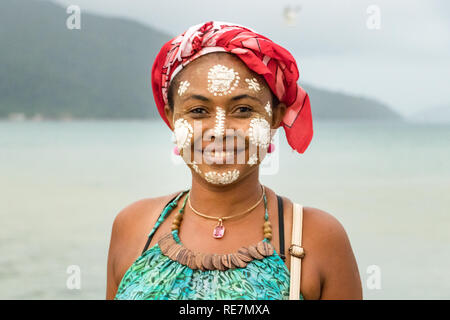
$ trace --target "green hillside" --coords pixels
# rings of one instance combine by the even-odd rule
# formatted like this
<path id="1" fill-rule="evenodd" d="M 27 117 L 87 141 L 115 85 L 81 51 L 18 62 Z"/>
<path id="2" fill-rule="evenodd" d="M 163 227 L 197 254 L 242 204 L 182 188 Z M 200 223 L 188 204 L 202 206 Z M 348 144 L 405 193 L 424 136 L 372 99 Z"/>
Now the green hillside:
<path id="1" fill-rule="evenodd" d="M 376 100 L 364 97 L 360 97 L 333 91 L 319 89 L 310 85 L 303 85 L 304 88 L 308 93 L 310 97 L 312 112 L 314 117 L 324 119 L 360 119 L 383 120 L 403 120 L 401 116 L 384 104 Z"/>
<path id="2" fill-rule="evenodd" d="M 66 26 L 67 13 L 65 8 L 50 2 L 27 0 L 0 0 L 0 117 L 7 117 L 12 113 L 22 113 L 29 117 L 39 114 L 46 118 L 70 117 L 75 118 L 150 118 L 158 115 L 153 101 L 150 82 L 150 72 L 153 61 L 159 49 L 172 36 L 165 33 L 129 20 L 99 16 L 82 11 L 81 16 L 81 30 L 69 30 Z M 362 99 L 305 86 L 311 97 L 314 116 L 322 118 L 398 118 L 397 114 L 384 105 L 369 99 Z"/>

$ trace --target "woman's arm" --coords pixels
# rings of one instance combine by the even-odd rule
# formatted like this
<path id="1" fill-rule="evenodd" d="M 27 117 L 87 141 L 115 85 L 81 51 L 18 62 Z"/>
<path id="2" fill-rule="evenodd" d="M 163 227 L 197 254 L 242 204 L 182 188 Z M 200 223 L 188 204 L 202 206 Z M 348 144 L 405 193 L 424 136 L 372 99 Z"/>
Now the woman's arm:
<path id="1" fill-rule="evenodd" d="M 118 287 L 118 283 L 116 282 L 115 269 L 116 256 L 118 235 L 120 227 L 121 214 L 118 214 L 115 219 L 113 223 L 110 242 L 108 255 L 107 270 L 107 275 L 106 298 L 107 300 L 111 300 L 115 297 Z"/>
<path id="2" fill-rule="evenodd" d="M 320 263 L 320 272 L 322 280 L 320 299 L 324 300 L 329 299 L 341 300 L 362 299 L 362 288 L 361 281 L 357 264 L 349 239 L 345 230 L 339 221 L 332 215 L 322 210 L 314 209 L 314 218 L 317 226 L 314 246 L 318 255 Z"/>
<path id="3" fill-rule="evenodd" d="M 142 249 L 147 240 L 149 229 L 155 224 L 158 217 L 164 206 L 175 194 L 156 198 L 149 198 L 136 201 L 123 209 L 119 212 L 114 220 L 112 228 L 107 266 L 107 278 L 106 299 L 114 299 L 121 280 L 126 271 L 141 254 Z"/>

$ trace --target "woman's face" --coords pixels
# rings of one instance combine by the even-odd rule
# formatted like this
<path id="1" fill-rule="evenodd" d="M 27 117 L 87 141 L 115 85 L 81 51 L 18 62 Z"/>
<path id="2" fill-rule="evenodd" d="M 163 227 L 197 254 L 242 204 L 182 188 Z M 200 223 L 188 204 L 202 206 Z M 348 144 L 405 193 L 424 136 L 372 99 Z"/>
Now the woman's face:
<path id="1" fill-rule="evenodd" d="M 217 185 L 226 185 L 236 182 L 258 168 L 266 153 L 275 129 L 279 127 L 285 109 L 283 103 L 275 108 L 272 104 L 272 94 L 263 78 L 249 69 L 239 58 L 227 53 L 211 53 L 198 58 L 189 64 L 180 72 L 172 86 L 173 110 L 167 105 L 165 111 L 175 135 L 177 145 L 181 155 L 192 171 L 210 183 Z"/>

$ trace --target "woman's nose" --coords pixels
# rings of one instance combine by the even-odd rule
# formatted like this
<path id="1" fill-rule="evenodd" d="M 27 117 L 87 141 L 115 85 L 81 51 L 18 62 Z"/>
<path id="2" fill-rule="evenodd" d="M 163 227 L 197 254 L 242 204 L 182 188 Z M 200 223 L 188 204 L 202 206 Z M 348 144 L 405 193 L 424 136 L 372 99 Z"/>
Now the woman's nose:
<path id="1" fill-rule="evenodd" d="M 221 137 L 223 137 L 225 134 L 226 118 L 226 114 L 225 109 L 217 105 L 216 110 L 215 119 L 214 134 L 216 138 Z"/>

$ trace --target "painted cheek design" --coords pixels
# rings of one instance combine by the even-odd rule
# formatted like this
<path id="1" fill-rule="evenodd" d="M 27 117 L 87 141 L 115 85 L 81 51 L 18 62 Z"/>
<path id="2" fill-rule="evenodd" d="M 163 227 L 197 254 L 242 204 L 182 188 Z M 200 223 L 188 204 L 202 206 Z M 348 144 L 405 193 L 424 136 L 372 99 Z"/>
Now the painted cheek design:
<path id="1" fill-rule="evenodd" d="M 185 93 L 188 88 L 190 84 L 189 81 L 181 81 L 178 89 L 178 95 L 181 96 Z"/>
<path id="2" fill-rule="evenodd" d="M 235 169 L 234 170 L 225 172 L 224 173 L 220 173 L 213 171 L 208 172 L 205 174 L 205 178 L 209 183 L 216 184 L 229 184 L 235 181 L 239 176 L 239 170 Z"/>
<path id="3" fill-rule="evenodd" d="M 216 121 L 215 125 L 214 132 L 216 136 L 222 136 L 224 135 L 225 119 L 225 111 L 224 109 L 220 107 L 216 107 Z"/>
<path id="4" fill-rule="evenodd" d="M 181 118 L 175 122 L 174 127 L 174 132 L 177 145 L 180 150 L 185 148 L 189 146 L 190 145 L 193 132 L 193 129 L 191 125 L 185 119 Z"/>
<path id="5" fill-rule="evenodd" d="M 267 103 L 264 108 L 265 108 L 265 109 L 269 116 L 270 118 L 272 115 L 272 110 L 270 102 L 267 102 Z"/>
<path id="6" fill-rule="evenodd" d="M 200 169 L 198 167 L 197 163 L 194 161 L 192 161 L 192 167 L 196 173 L 197 172 L 199 174 L 201 174 L 202 173 Z"/>
<path id="7" fill-rule="evenodd" d="M 251 166 L 255 165 L 257 163 L 258 159 L 257 154 L 255 153 L 251 155 L 247 163 L 248 164 Z"/>
<path id="8" fill-rule="evenodd" d="M 260 89 L 260 85 L 257 79 L 253 78 L 251 79 L 245 79 L 246 83 L 248 84 L 248 88 L 251 90 L 255 90 L 253 91 L 258 92 L 262 89 Z"/>
<path id="9" fill-rule="evenodd" d="M 253 118 L 250 123 L 249 134 L 249 138 L 251 142 L 255 145 L 265 149 L 269 146 L 271 140 L 270 131 L 270 126 L 268 122 L 264 119 L 262 118 Z"/>
<path id="10" fill-rule="evenodd" d="M 208 91 L 214 94 L 214 96 L 220 96 L 224 95 L 229 94 L 237 87 L 240 79 L 238 72 L 235 72 L 232 68 L 230 69 L 222 65 L 216 65 L 209 69 L 208 76 Z"/>

